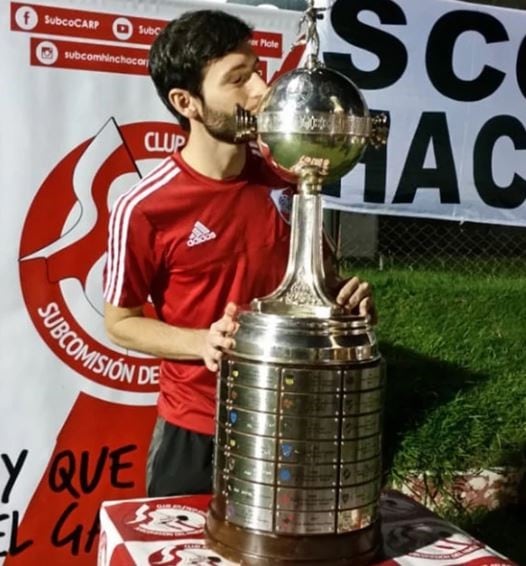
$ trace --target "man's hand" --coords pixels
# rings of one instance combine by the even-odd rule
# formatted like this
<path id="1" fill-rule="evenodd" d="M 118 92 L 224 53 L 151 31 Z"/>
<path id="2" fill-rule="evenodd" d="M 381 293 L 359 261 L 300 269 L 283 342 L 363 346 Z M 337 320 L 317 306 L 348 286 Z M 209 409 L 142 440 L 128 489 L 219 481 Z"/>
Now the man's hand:
<path id="1" fill-rule="evenodd" d="M 336 302 L 351 312 L 354 312 L 360 315 L 369 317 L 374 325 L 377 321 L 377 315 L 373 299 L 371 285 L 367 282 L 363 282 L 357 277 L 353 277 L 343 282 L 342 282 L 336 298 Z"/>
<path id="2" fill-rule="evenodd" d="M 219 364 L 224 352 L 227 352 L 235 347 L 235 341 L 233 337 L 239 328 L 239 324 L 235 320 L 237 313 L 237 306 L 233 303 L 228 303 L 223 314 L 222 318 L 212 324 L 205 338 L 205 343 L 202 356 L 206 366 L 210 371 L 215 372 L 219 369 Z"/>

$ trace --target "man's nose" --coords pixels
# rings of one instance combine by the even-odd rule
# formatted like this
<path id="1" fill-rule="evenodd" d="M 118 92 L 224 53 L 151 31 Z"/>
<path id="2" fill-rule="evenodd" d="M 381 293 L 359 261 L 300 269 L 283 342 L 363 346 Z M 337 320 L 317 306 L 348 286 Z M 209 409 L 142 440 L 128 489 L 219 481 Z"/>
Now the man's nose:
<path id="1" fill-rule="evenodd" d="M 259 103 L 259 101 L 266 93 L 270 88 L 260 74 L 254 71 L 249 81 L 249 96 L 254 99 Z"/>

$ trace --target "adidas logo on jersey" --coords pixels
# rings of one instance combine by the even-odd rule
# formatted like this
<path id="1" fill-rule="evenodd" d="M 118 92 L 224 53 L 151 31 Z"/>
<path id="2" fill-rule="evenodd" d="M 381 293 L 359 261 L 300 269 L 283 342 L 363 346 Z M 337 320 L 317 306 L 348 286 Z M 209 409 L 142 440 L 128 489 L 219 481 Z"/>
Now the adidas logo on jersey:
<path id="1" fill-rule="evenodd" d="M 198 221 L 195 223 L 189 238 L 187 242 L 187 246 L 192 247 L 203 243 L 212 239 L 216 238 L 216 233 L 208 229 L 205 225 Z"/>

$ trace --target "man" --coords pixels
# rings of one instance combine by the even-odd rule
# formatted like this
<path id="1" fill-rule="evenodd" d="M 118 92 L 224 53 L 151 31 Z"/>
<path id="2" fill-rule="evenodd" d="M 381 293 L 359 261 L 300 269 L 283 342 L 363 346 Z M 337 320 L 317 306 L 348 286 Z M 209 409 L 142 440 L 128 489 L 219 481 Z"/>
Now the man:
<path id="1" fill-rule="evenodd" d="M 108 255 L 105 277 L 105 323 L 109 337 L 119 345 L 161 358 L 159 413 L 150 448 L 147 467 L 148 496 L 158 496 L 211 491 L 216 373 L 223 353 L 235 347 L 236 305 L 248 304 L 253 298 L 266 295 L 276 288 L 284 275 L 287 260 L 290 230 L 271 197 L 271 191 L 285 186 L 248 144 L 236 143 L 233 115 L 236 104 L 255 112 L 268 87 L 258 73 L 258 61 L 249 44 L 251 30 L 244 22 L 219 10 L 190 12 L 171 22 L 155 40 L 150 52 L 150 74 L 165 105 L 190 132 L 182 151 L 168 158 L 116 202 L 110 219 Z M 354 278 L 342 285 L 336 301 L 365 315 L 373 307 L 368 285 Z M 149 296 L 156 308 L 157 320 L 143 315 L 143 307 Z"/>

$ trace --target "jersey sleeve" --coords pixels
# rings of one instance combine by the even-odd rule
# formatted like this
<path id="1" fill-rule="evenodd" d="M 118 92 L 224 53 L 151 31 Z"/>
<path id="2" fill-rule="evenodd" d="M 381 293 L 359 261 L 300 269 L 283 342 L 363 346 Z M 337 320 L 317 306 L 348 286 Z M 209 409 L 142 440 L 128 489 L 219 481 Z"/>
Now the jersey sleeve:
<path id="1" fill-rule="evenodd" d="M 117 203 L 110 216 L 108 244 L 106 263 L 104 271 L 104 297 L 105 301 L 115 306 L 126 307 L 134 307 L 141 306 L 147 301 L 156 269 L 155 263 L 155 247 L 156 233 L 151 223 L 142 211 L 137 208 L 130 210 L 124 208 Z"/>

